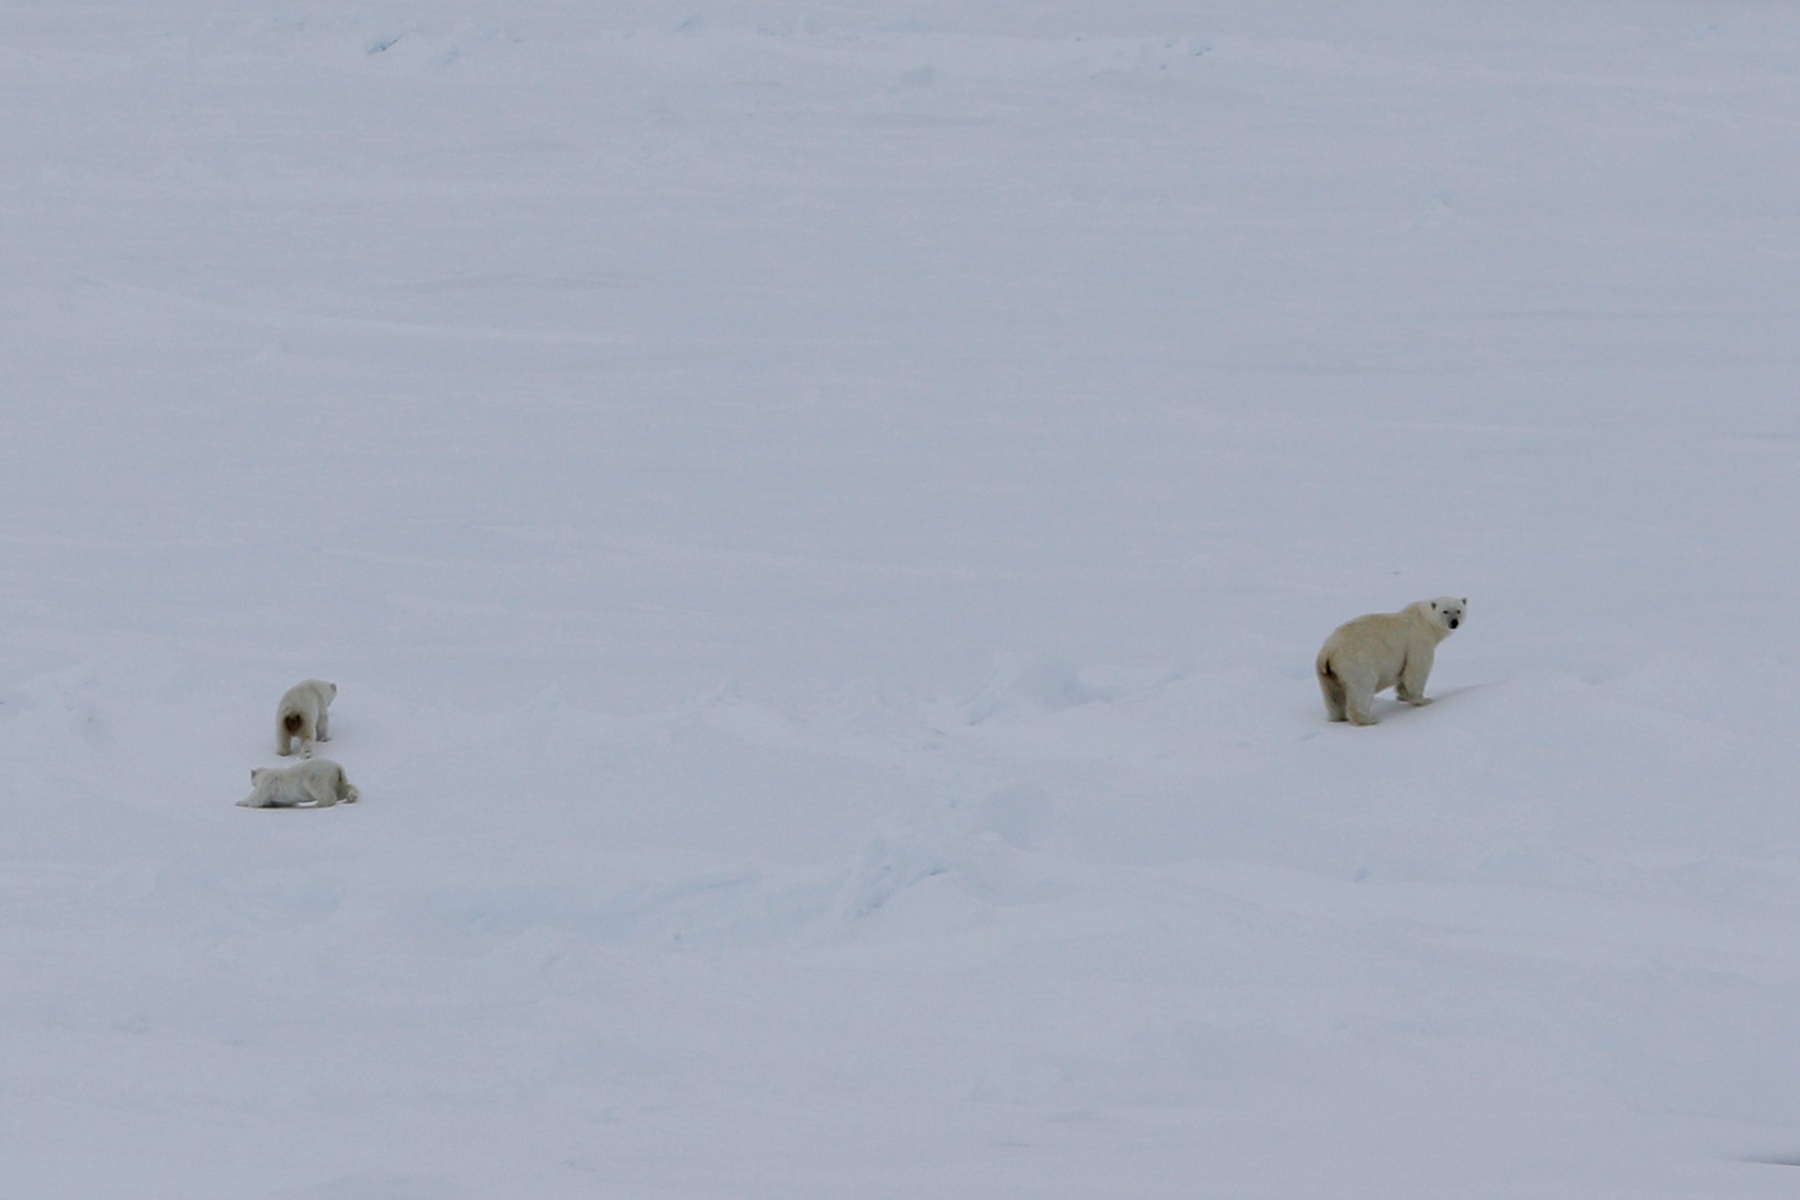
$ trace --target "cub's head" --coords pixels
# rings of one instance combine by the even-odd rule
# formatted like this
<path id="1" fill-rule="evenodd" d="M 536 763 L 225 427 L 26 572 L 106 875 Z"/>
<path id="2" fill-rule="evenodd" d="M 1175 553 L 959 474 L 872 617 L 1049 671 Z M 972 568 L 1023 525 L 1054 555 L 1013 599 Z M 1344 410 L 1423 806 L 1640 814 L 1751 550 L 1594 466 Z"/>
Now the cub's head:
<path id="1" fill-rule="evenodd" d="M 1465 618 L 1467 598 L 1441 597 L 1436 599 L 1426 602 L 1434 618 L 1451 631 L 1457 630 Z"/>

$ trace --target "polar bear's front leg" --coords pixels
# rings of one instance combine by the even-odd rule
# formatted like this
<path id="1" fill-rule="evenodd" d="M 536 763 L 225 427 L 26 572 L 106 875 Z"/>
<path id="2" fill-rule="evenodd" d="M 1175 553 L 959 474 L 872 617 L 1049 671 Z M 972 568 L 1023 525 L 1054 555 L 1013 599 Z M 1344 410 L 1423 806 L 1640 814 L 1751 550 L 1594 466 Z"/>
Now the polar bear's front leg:
<path id="1" fill-rule="evenodd" d="M 1434 661 L 1434 654 L 1432 648 L 1426 647 L 1409 653 L 1395 686 L 1396 698 L 1417 708 L 1432 703 L 1424 694 L 1425 685 Z"/>

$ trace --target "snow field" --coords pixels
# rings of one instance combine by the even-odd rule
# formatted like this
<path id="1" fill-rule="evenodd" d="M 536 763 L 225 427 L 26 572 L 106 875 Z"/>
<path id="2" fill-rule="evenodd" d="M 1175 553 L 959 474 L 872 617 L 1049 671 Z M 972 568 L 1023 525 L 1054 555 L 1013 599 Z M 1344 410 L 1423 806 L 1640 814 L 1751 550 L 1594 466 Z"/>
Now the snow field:
<path id="1" fill-rule="evenodd" d="M 1257 7 L 891 7 L 201 6 L 16 5 L 0 16 L 0 216 L 12 232 L 0 295 L 0 612 L 0 1195 L 449 1200 L 494 1196 L 1601 1196 L 1785 1194 L 1796 1145 L 1793 926 L 1800 870 L 1789 670 L 1797 431 L 1791 407 L 1793 20 L 1758 5 Z M 1320 640 L 1351 615 L 1445 592 L 1470 596 L 1470 623 L 1440 647 L 1429 706 L 1356 731 L 1326 726 L 1310 670 Z M 366 803 L 322 813 L 238 811 L 283 688 L 311 675 L 339 682 L 331 744 Z"/>

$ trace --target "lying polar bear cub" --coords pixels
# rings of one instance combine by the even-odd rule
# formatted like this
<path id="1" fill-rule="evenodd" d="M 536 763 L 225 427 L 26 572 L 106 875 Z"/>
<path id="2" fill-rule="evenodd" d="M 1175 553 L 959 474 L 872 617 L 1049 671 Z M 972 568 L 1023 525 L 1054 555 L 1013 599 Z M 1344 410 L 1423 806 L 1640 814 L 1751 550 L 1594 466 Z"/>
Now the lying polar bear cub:
<path id="1" fill-rule="evenodd" d="M 292 752 L 292 740 L 300 740 L 302 758 L 312 758 L 315 741 L 329 741 L 328 707 L 337 694 L 336 683 L 313 679 L 309 679 L 291 688 L 282 696 L 277 713 L 277 754 L 285 757 Z"/>
<path id="2" fill-rule="evenodd" d="M 257 808 L 303 806 L 330 807 L 340 802 L 357 803 L 360 799 L 360 792 L 350 784 L 342 767 L 331 760 L 313 759 L 287 768 L 255 768 L 250 772 L 254 791 L 237 806 Z"/>
<path id="3" fill-rule="evenodd" d="M 1374 694 L 1393 686 L 1398 700 L 1420 707 L 1431 702 L 1424 696 L 1425 683 L 1433 665 L 1436 645 L 1459 627 L 1466 611 L 1467 599 L 1443 597 L 1414 603 L 1396 613 L 1366 614 L 1340 626 L 1328 637 L 1316 660 L 1316 672 L 1330 720 L 1366 725 L 1379 723 L 1371 711 Z"/>

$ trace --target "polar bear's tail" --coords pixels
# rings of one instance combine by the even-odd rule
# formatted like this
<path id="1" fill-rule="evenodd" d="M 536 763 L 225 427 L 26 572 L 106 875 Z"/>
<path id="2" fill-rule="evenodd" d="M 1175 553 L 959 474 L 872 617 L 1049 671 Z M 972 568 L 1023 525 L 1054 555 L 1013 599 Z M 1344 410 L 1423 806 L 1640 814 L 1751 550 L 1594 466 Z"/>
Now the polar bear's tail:
<path id="1" fill-rule="evenodd" d="M 290 734 L 299 734 L 305 723 L 303 715 L 296 712 L 292 712 L 285 715 L 283 719 L 283 727 Z"/>

